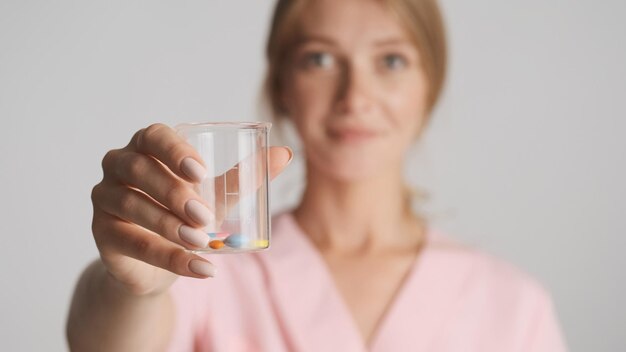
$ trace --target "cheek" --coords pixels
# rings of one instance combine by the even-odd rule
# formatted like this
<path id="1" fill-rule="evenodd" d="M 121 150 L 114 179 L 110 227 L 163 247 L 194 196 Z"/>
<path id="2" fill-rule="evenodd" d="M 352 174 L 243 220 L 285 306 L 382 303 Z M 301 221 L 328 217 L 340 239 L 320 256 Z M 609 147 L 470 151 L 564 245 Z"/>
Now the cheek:
<path id="1" fill-rule="evenodd" d="M 396 82 L 393 84 L 389 84 L 387 88 L 384 92 L 385 96 L 387 115 L 393 127 L 408 138 L 411 139 L 418 134 L 423 124 L 425 118 L 427 89 L 425 79 L 419 75 L 415 74 L 412 78 L 406 77 L 400 82 Z"/>
<path id="2" fill-rule="evenodd" d="M 335 80 L 330 77 L 320 78 L 313 78 L 302 75 L 295 74 L 286 86 L 285 105 L 292 119 L 298 124 L 304 124 L 307 122 L 317 121 L 325 117 L 332 106 L 336 88 Z"/>

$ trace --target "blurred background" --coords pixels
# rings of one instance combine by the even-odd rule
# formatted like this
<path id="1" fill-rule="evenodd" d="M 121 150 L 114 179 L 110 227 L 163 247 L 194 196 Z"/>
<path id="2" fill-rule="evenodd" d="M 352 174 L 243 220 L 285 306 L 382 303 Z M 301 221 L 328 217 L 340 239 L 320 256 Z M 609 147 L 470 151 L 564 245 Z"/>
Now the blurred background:
<path id="1" fill-rule="evenodd" d="M 451 51 L 450 73 L 445 95 L 426 134 L 412 154 L 407 173 L 412 184 L 426 190 L 431 196 L 422 206 L 437 228 L 464 242 L 504 258 L 536 277 L 552 294 L 567 341 L 572 351 L 617 351 L 626 348 L 626 256 L 621 254 L 626 246 L 626 65 L 626 3 L 619 1 L 443 0 Z M 259 119 L 257 104 L 264 66 L 263 47 L 273 1 L 214 0 L 208 1 L 56 1 L 0 0 L 0 160 L 2 193 L 0 231 L 2 288 L 0 292 L 0 340 L 5 351 L 65 351 L 64 325 L 74 283 L 86 264 L 98 255 L 90 233 L 91 212 L 90 190 L 101 178 L 100 160 L 107 150 L 125 145 L 134 131 L 154 122 L 175 123 L 194 121 Z M 287 208 L 297 199 L 301 183 L 301 160 L 297 160 L 273 185 L 272 204 L 275 210 Z"/>

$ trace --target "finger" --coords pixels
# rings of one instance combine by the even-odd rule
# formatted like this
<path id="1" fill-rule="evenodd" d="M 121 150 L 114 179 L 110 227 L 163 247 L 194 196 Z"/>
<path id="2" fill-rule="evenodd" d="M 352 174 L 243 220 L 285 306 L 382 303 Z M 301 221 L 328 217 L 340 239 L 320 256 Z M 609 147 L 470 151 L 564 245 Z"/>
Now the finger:
<path id="1" fill-rule="evenodd" d="M 167 166 L 168 169 L 178 176 L 186 180 L 193 182 L 201 182 L 206 175 L 206 169 L 201 157 L 193 147 L 177 134 L 175 130 L 164 124 L 154 124 L 139 131 L 134 135 L 128 147 L 137 152 L 152 156 Z"/>
<path id="2" fill-rule="evenodd" d="M 255 191 L 263 185 L 263 178 L 264 174 L 263 170 L 256 170 L 253 186 L 240 190 L 240 173 L 244 173 L 250 170 L 255 170 L 255 167 L 260 168 L 264 168 L 264 155 L 261 153 L 256 153 L 240 162 L 224 174 L 215 178 L 215 186 L 216 190 L 222 190 L 229 194 L 237 194 L 241 196 L 246 195 L 240 192 Z M 272 180 L 283 171 L 286 166 L 290 163 L 293 157 L 293 151 L 288 147 L 269 147 L 268 152 L 269 178 Z"/>
<path id="3" fill-rule="evenodd" d="M 209 196 L 209 204 L 213 203 L 212 209 L 214 210 L 218 224 L 223 219 L 228 211 L 238 203 L 240 199 L 254 192 L 264 185 L 264 178 L 266 165 L 265 160 L 266 155 L 263 153 L 255 153 L 241 161 L 227 172 L 211 180 L 205 180 L 204 185 L 206 192 Z M 293 157 L 293 153 L 291 149 L 287 147 L 270 147 L 267 151 L 270 180 L 276 177 L 289 164 Z M 251 175 L 251 177 L 246 177 L 241 175 Z"/>
<path id="4" fill-rule="evenodd" d="M 172 242 L 145 229 L 102 212 L 97 215 L 97 220 L 94 225 L 94 236 L 99 249 L 103 256 L 117 255 L 121 254 L 169 271 L 178 275 L 200 278 L 214 276 L 215 268 L 210 262 Z"/>
<path id="5" fill-rule="evenodd" d="M 191 249 L 205 248 L 208 245 L 209 239 L 208 235 L 203 231 L 186 225 L 183 221 L 169 210 L 157 203 L 152 199 L 143 193 L 122 185 L 113 185 L 106 188 L 106 194 L 99 198 L 97 206 L 105 212 L 128 222 L 136 224 L 181 245 Z"/>
<path id="6" fill-rule="evenodd" d="M 286 166 L 292 161 L 294 155 L 292 150 L 288 147 L 269 147 L 269 170 L 270 180 L 272 180 L 283 171 Z"/>
<path id="7" fill-rule="evenodd" d="M 170 173 L 165 166 L 153 158 L 139 153 L 127 151 L 117 155 L 114 176 L 117 182 L 136 188 L 149 196 L 170 210 L 187 223 L 196 226 L 205 226 L 215 222 L 213 213 L 208 207 L 207 203 L 192 189 L 190 184 Z"/>

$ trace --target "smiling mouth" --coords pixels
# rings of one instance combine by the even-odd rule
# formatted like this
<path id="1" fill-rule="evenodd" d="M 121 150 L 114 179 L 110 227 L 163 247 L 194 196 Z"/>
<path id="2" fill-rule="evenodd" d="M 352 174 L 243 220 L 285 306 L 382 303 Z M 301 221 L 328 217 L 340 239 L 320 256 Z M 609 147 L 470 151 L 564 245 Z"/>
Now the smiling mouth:
<path id="1" fill-rule="evenodd" d="M 374 131 L 361 129 L 339 129 L 337 130 L 330 130 L 328 133 L 331 138 L 340 142 L 347 143 L 354 143 L 365 142 L 373 139 L 379 135 L 379 133 Z"/>

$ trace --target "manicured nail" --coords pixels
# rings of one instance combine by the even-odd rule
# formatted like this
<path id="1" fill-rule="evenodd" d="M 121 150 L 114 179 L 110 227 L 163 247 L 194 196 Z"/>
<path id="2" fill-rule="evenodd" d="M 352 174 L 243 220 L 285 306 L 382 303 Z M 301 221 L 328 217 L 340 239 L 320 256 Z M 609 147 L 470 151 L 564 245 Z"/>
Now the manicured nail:
<path id="1" fill-rule="evenodd" d="M 206 261 L 198 259 L 194 259 L 190 261 L 189 265 L 189 269 L 193 272 L 199 275 L 211 277 L 214 277 L 216 274 L 216 268 L 210 263 Z"/>
<path id="2" fill-rule="evenodd" d="M 214 217 L 212 213 L 203 204 L 196 200 L 188 200 L 185 206 L 185 211 L 189 217 L 200 224 L 205 225 L 205 226 L 209 225 Z"/>
<path id="3" fill-rule="evenodd" d="M 197 182 L 201 182 L 206 176 L 206 169 L 197 161 L 190 157 L 186 157 L 182 162 L 180 167 L 182 172 L 193 180 Z"/>
<path id="4" fill-rule="evenodd" d="M 208 244 L 210 238 L 207 234 L 200 230 L 190 227 L 186 225 L 181 225 L 179 228 L 179 235 L 182 240 L 197 247 L 205 248 Z"/>
<path id="5" fill-rule="evenodd" d="M 287 162 L 287 165 L 291 162 L 294 156 L 294 152 L 293 151 L 290 147 L 286 147 L 288 150 L 289 154 L 289 158 Z"/>

